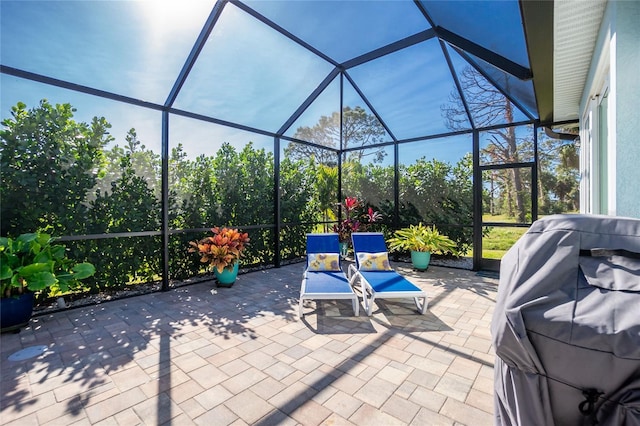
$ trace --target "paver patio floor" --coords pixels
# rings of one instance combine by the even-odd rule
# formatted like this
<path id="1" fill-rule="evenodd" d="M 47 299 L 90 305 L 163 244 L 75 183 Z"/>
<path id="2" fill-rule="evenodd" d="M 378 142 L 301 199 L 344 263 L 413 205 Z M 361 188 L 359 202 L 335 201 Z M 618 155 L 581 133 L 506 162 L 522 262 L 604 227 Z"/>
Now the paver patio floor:
<path id="1" fill-rule="evenodd" d="M 21 333 L 0 335 L 1 368 L 0 423 L 4 425 L 247 425 L 493 425 L 493 352 L 490 342 L 490 323 L 497 291 L 497 280 L 479 276 L 469 271 L 431 266 L 427 272 L 413 272 L 407 264 L 394 264 L 395 268 L 429 293 L 429 311 L 419 316 L 411 299 L 378 300 L 370 318 L 363 311 L 355 318 L 349 301 L 321 301 L 305 303 L 305 319 L 297 319 L 297 304 L 304 263 L 240 275 L 232 289 L 215 289 L 213 282 L 203 282 L 171 290 L 35 317 Z M 16 351 L 36 345 L 47 346 L 43 354 L 24 361 L 7 360 Z"/>

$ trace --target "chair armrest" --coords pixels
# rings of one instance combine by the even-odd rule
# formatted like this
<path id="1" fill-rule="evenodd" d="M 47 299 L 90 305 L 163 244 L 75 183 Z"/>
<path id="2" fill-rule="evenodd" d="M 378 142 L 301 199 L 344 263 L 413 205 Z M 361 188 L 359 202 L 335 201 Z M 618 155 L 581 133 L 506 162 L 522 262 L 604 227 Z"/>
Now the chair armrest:
<path id="1" fill-rule="evenodd" d="M 348 268 L 347 275 L 348 280 L 351 282 L 353 277 L 356 275 L 357 275 L 358 271 L 354 264 L 350 264 Z"/>

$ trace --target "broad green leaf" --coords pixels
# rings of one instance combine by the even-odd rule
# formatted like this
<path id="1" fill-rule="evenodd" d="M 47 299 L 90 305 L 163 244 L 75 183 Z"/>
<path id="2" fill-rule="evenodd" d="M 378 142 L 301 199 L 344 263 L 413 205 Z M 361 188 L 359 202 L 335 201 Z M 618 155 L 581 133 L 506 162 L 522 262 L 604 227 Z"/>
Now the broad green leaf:
<path id="1" fill-rule="evenodd" d="M 87 263 L 80 263 L 73 267 L 74 274 L 74 278 L 79 280 L 87 278 L 95 274 L 95 268 L 93 264 Z"/>
<path id="2" fill-rule="evenodd" d="M 59 260 L 59 259 L 63 259 L 65 255 L 65 247 L 61 245 L 56 245 L 51 247 L 51 254 L 53 258 Z"/>
<path id="3" fill-rule="evenodd" d="M 38 273 L 45 272 L 45 271 L 51 273 L 51 263 L 35 263 L 21 267 L 19 271 L 20 275 L 26 278 Z"/>
<path id="4" fill-rule="evenodd" d="M 42 246 L 40 243 L 34 241 L 31 246 L 31 250 L 34 254 L 38 254 L 41 252 Z"/>
<path id="5" fill-rule="evenodd" d="M 16 240 L 16 242 L 23 244 L 27 244 L 32 242 L 36 240 L 37 238 L 37 234 L 35 233 L 26 233 L 18 236 Z"/>
<path id="6" fill-rule="evenodd" d="M 52 259 L 48 251 L 41 251 L 41 252 L 37 254 L 34 258 L 34 263 L 47 263 L 51 261 Z"/>
<path id="7" fill-rule="evenodd" d="M 69 291 L 70 289 L 70 283 L 74 282 L 74 278 L 73 278 L 72 274 L 58 274 L 57 277 L 58 281 L 55 289 L 53 290 L 56 290 L 61 293 L 65 293 Z"/>
<path id="8" fill-rule="evenodd" d="M 27 278 L 27 286 L 29 290 L 33 291 L 37 291 L 42 290 L 53 285 L 57 283 L 57 279 L 52 273 L 47 271 L 48 272 L 41 272 L 35 273 Z"/>
<path id="9" fill-rule="evenodd" d="M 40 233 L 37 237 L 38 244 L 42 245 L 40 246 L 44 246 L 47 245 L 51 240 L 51 235 L 49 234 L 44 233 Z"/>
<path id="10" fill-rule="evenodd" d="M 3 280 L 8 279 L 12 277 L 13 273 L 12 269 L 7 265 L 6 264 L 2 264 L 1 266 L 0 264 L 0 280 Z"/>
<path id="11" fill-rule="evenodd" d="M 6 262 L 11 268 L 15 268 L 19 266 L 20 264 L 20 258 L 16 255 L 11 253 L 7 253 L 6 256 Z"/>

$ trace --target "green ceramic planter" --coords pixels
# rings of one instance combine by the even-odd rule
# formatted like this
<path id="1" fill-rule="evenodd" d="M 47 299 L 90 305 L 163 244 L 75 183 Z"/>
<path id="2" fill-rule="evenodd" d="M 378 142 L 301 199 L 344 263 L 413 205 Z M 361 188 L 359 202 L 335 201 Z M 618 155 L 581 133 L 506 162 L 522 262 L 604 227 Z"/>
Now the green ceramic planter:
<path id="1" fill-rule="evenodd" d="M 239 262 L 236 262 L 232 270 L 229 270 L 225 268 L 222 272 L 218 272 L 217 269 L 214 269 L 214 273 L 216 277 L 217 281 L 217 287 L 231 287 L 235 282 L 238 274 L 239 268 Z"/>
<path id="2" fill-rule="evenodd" d="M 430 262 L 431 252 L 425 252 L 411 251 L 411 257 L 412 263 L 415 269 L 422 271 L 427 270 Z"/>

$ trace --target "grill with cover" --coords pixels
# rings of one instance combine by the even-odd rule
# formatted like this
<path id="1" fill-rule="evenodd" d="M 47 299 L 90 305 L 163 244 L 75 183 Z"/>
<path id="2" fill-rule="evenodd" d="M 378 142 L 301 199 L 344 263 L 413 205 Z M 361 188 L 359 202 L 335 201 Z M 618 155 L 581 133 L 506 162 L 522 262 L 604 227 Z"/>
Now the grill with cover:
<path id="1" fill-rule="evenodd" d="M 640 425 L 640 220 L 624 218 L 587 215 L 555 215 L 536 221 L 502 259 L 498 297 L 491 328 L 493 343 L 496 352 L 495 375 L 495 424 L 500 425 Z"/>

